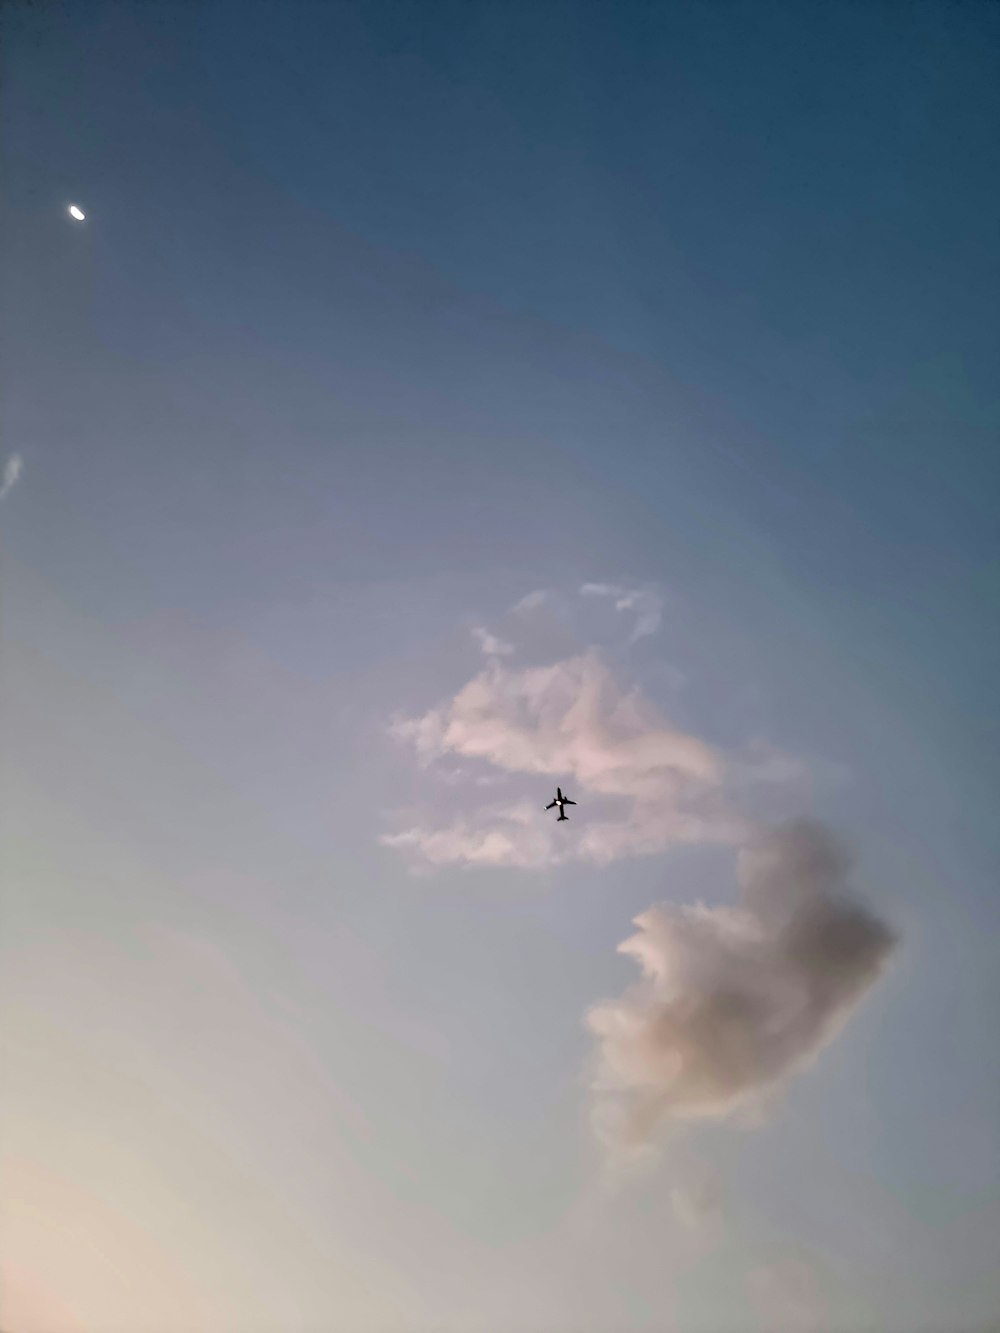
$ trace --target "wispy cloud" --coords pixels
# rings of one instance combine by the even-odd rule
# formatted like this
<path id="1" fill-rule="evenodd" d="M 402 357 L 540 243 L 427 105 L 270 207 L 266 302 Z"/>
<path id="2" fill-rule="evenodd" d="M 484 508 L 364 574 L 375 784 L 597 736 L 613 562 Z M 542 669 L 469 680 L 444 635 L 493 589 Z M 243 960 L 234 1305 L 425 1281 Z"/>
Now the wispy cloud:
<path id="1" fill-rule="evenodd" d="M 696 1182 L 674 1186 L 670 1192 L 671 1206 L 675 1216 L 685 1229 L 694 1233 L 703 1233 L 721 1221 L 722 1209 L 719 1189 L 713 1181 L 704 1178 Z"/>
<path id="2" fill-rule="evenodd" d="M 540 589 L 531 592 L 520 599 L 511 609 L 516 613 L 525 613 L 537 609 L 549 600 L 550 594 L 546 589 Z"/>
<path id="3" fill-rule="evenodd" d="M 499 638 L 483 627 L 474 625 L 471 632 L 478 643 L 483 654 L 487 656 L 508 656 L 514 652 L 514 646 L 508 642 Z"/>
<path id="4" fill-rule="evenodd" d="M 649 587 L 631 589 L 616 584 L 593 582 L 583 583 L 579 589 L 580 595 L 613 598 L 616 610 L 635 612 L 636 619 L 629 642 L 633 643 L 639 639 L 656 633 L 662 622 L 663 600 L 659 593 Z"/>
<path id="5" fill-rule="evenodd" d="M 415 826 L 381 838 L 384 845 L 411 851 L 430 867 L 457 864 L 469 866 L 504 866 L 532 869 L 558 861 L 557 848 L 550 827 L 539 819 L 537 808 L 526 802 L 481 811 L 474 818 L 460 820 L 445 828 L 437 829 Z"/>
<path id="6" fill-rule="evenodd" d="M 14 453 L 5 462 L 0 480 L 0 502 L 6 497 L 18 482 L 23 472 L 24 465 L 22 456 L 18 453 Z"/>
<path id="7" fill-rule="evenodd" d="M 740 853 L 737 869 L 742 901 L 737 907 L 654 906 L 634 919 L 640 931 L 618 947 L 638 962 L 644 978 L 621 997 L 592 1007 L 585 1021 L 599 1044 L 594 1128 L 611 1144 L 648 1143 L 659 1128 L 675 1120 L 724 1117 L 811 1060 L 837 1033 L 881 972 L 895 940 L 887 926 L 847 894 L 848 858 L 840 844 L 821 825 L 796 820 L 762 836 Z"/>
<path id="8" fill-rule="evenodd" d="M 605 864 L 617 857 L 655 853 L 677 843 L 741 840 L 747 824 L 729 808 L 725 788 L 727 767 L 724 755 L 705 742 L 674 727 L 638 689 L 623 690 L 598 652 L 592 649 L 548 666 L 513 671 L 495 659 L 449 701 L 416 718 L 395 720 L 390 729 L 396 738 L 412 746 L 425 766 L 450 756 L 485 761 L 502 772 L 547 776 L 592 798 L 591 816 L 571 844 L 541 818 L 533 806 L 483 810 L 443 830 L 416 826 L 382 840 L 439 864 L 497 864 L 537 866 L 578 858 Z M 548 791 L 538 784 L 539 801 L 547 799 Z"/>

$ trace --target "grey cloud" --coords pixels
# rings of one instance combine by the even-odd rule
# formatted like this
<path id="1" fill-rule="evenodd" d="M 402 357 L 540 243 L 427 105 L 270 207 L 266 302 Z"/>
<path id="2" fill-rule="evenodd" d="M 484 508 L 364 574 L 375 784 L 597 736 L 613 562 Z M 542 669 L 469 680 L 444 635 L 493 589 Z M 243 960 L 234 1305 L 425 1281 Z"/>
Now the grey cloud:
<path id="1" fill-rule="evenodd" d="M 738 868 L 741 902 L 737 907 L 653 906 L 634 920 L 640 931 L 618 947 L 638 962 L 643 979 L 619 998 L 593 1007 L 585 1019 L 598 1044 L 595 1127 L 608 1141 L 646 1143 L 669 1121 L 727 1116 L 810 1061 L 837 1033 L 879 975 L 895 942 L 887 926 L 847 894 L 849 859 L 843 847 L 819 824 L 796 820 L 767 833 L 739 854 Z"/>

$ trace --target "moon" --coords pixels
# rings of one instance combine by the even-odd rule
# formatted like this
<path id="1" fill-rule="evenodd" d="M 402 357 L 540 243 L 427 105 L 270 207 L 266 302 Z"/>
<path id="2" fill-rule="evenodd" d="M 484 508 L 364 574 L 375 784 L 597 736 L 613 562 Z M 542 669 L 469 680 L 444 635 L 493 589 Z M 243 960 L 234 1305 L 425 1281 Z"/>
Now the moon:
<path id="1" fill-rule="evenodd" d="M 79 222 L 84 221 L 86 216 L 82 209 L 80 209 L 75 203 L 68 206 L 68 212 L 72 218 Z"/>

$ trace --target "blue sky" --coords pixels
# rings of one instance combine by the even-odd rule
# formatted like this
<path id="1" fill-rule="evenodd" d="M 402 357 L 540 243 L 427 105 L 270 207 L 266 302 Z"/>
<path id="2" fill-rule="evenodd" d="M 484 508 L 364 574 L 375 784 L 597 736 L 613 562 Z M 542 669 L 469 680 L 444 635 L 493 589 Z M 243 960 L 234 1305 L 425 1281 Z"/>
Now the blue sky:
<path id="1" fill-rule="evenodd" d="M 136 5 L 24 6 L 7 18 L 3 96 L 3 500 L 4 930 L 0 1006 L 10 1089 L 3 1116 L 4 1333 L 160 1330 L 565 1330 L 986 1329 L 1000 1310 L 997 1015 L 997 395 L 998 19 L 986 5 Z M 764 880 L 746 857 L 762 831 L 801 817 L 816 856 L 829 828 L 851 848 L 864 919 L 841 917 L 839 868 L 784 873 L 803 845 L 779 833 Z M 850 924 L 852 980 L 803 951 L 759 899 L 761 882 L 801 894 L 824 947 Z M 727 1083 L 713 1027 L 683 1025 L 728 995 L 751 1054 Z M 607 1099 L 652 1121 L 639 1153 L 599 1132 Z M 580 802 L 564 831 L 540 810 L 558 781 Z M 622 1026 L 601 1043 L 594 1007 Z M 682 910 L 704 902 L 701 935 Z"/>

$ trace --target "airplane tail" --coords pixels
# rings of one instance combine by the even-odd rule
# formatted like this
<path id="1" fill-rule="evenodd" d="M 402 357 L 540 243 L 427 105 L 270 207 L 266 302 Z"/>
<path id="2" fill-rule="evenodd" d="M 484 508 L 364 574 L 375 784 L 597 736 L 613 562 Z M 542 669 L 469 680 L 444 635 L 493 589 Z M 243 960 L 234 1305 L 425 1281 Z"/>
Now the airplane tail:
<path id="1" fill-rule="evenodd" d="M 568 820 L 568 816 L 563 812 L 558 816 L 557 822 L 564 820 Z"/>

